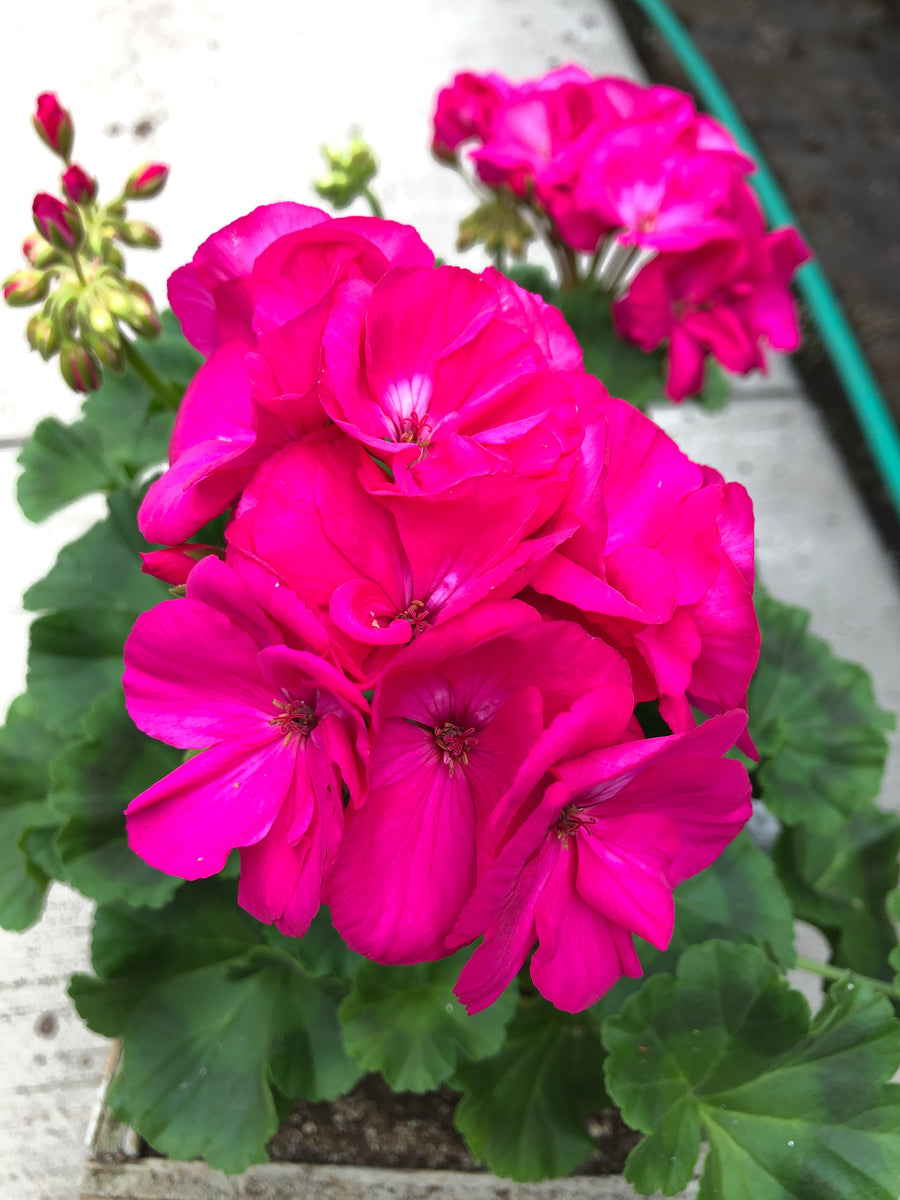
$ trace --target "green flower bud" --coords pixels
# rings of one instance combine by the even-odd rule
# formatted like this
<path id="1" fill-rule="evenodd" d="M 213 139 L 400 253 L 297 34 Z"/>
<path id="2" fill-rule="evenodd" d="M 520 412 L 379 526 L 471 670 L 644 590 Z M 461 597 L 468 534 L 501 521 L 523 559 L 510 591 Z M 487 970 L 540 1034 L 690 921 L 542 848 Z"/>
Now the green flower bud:
<path id="1" fill-rule="evenodd" d="M 337 209 L 343 209 L 364 193 L 377 172 L 378 164 L 373 151 L 360 137 L 354 136 L 347 147 L 343 148 L 325 145 L 320 148 L 330 170 L 312 185 L 316 193 Z"/>
<path id="2" fill-rule="evenodd" d="M 83 345 L 68 338 L 62 344 L 59 351 L 60 369 L 63 379 L 72 390 L 81 393 L 98 390 L 102 377 L 99 366 L 93 357 Z"/>
<path id="3" fill-rule="evenodd" d="M 61 344 L 61 336 L 58 326 L 46 313 L 36 313 L 29 320 L 26 331 L 27 340 L 32 348 L 38 351 L 44 361 L 48 361 L 57 351 Z"/>

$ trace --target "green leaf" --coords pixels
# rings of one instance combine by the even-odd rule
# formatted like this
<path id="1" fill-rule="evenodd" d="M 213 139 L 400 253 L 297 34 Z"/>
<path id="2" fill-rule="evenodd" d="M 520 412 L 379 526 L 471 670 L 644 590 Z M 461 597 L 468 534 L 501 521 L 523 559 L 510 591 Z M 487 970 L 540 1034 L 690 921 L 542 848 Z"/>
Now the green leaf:
<path id="1" fill-rule="evenodd" d="M 525 1182 L 565 1175 L 589 1155 L 594 1146 L 585 1129 L 585 1117 L 608 1106 L 602 1067 L 604 1055 L 597 1026 L 589 1014 L 572 1015 L 558 1011 L 541 999 L 523 1003 L 510 1025 L 504 1047 L 493 1057 L 460 1066 L 450 1085 L 464 1092 L 453 1118 L 474 1153 L 496 1174 Z"/>
<path id="2" fill-rule="evenodd" d="M 28 686 L 36 704 L 39 717 L 51 730 L 68 736 L 81 731 L 86 713 L 95 700 L 120 683 L 123 666 L 123 645 L 135 619 L 131 612 L 79 608 L 53 612 L 39 618 L 32 623 L 28 664 Z"/>
<path id="3" fill-rule="evenodd" d="M 599 378 L 611 394 L 624 399 L 639 408 L 645 408 L 649 402 L 662 398 L 666 374 L 665 353 L 660 350 L 647 353 L 620 338 L 614 328 L 611 315 L 611 299 L 609 294 L 594 288 L 587 287 L 571 292 L 559 292 L 552 298 L 570 325 L 583 350 L 585 370 Z"/>
<path id="4" fill-rule="evenodd" d="M 339 1010 L 347 1049 L 366 1071 L 380 1071 L 393 1091 L 423 1092 L 431 1090 L 449 1078 L 461 1060 L 478 1060 L 499 1052 L 504 1040 L 506 1029 L 518 1002 L 518 988 L 512 984 L 490 1008 L 470 1017 L 451 991 L 470 951 L 466 950 L 446 959 L 409 966 L 385 966 L 365 961 L 356 972 L 353 988 Z"/>
<path id="5" fill-rule="evenodd" d="M 67 427 L 52 417 L 40 422 L 18 458 L 23 470 L 18 483 L 18 500 L 24 514 L 32 521 L 40 521 L 85 494 L 129 487 L 133 478 L 148 467 L 164 462 L 175 412 L 161 408 L 150 387 L 129 367 L 121 377 L 108 372 L 99 391 L 85 399 L 82 418 Z M 137 341 L 136 348 L 165 379 L 183 390 L 203 360 L 186 342 L 171 311 L 162 314 L 163 330 L 158 342 Z"/>
<path id="6" fill-rule="evenodd" d="M 645 977 L 661 972 L 674 973 L 681 955 L 687 947 L 716 938 L 739 944 L 756 944 L 765 949 L 786 969 L 794 964 L 794 916 L 789 899 L 776 874 L 771 861 L 752 841 L 746 832 L 742 832 L 710 866 L 678 887 L 675 893 L 676 911 L 675 929 L 668 949 L 662 952 L 638 940 L 639 954 Z M 618 1013 L 627 999 L 641 989 L 644 979 L 623 977 L 591 1010 L 600 1018 Z"/>
<path id="7" fill-rule="evenodd" d="M 266 928 L 266 936 L 269 944 L 281 949 L 296 959 L 311 976 L 336 979 L 348 983 L 352 982 L 359 965 L 366 960 L 349 949 L 340 934 L 334 929 L 328 908 L 323 905 L 302 938 L 289 938 L 272 926 Z"/>
<path id="8" fill-rule="evenodd" d="M 159 1151 L 176 1160 L 203 1156 L 212 1168 L 238 1174 L 251 1164 L 266 1161 L 266 1145 L 279 1123 L 267 1076 L 267 1061 L 271 1036 L 269 1020 L 273 998 L 262 973 L 232 980 L 227 963 L 217 963 L 162 981 L 145 993 L 122 1032 L 124 1044 L 123 1066 L 110 1104 L 118 1117 L 132 1126 Z"/>
<path id="9" fill-rule="evenodd" d="M 12 930 L 23 930 L 39 918 L 49 877 L 26 853 L 22 843 L 28 829 L 55 823 L 55 817 L 46 800 L 49 781 L 48 764 L 57 747 L 56 740 L 36 717 L 32 700 L 27 694 L 17 698 L 10 707 L 5 726 L 0 731 L 0 926 Z"/>
<path id="10" fill-rule="evenodd" d="M 704 367 L 703 382 L 700 392 L 688 399 L 711 414 L 724 410 L 727 405 L 731 391 L 731 385 L 728 376 L 710 354 L 705 361 Z"/>
<path id="11" fill-rule="evenodd" d="M 149 548 L 138 535 L 136 519 L 137 503 L 126 493 L 115 493 L 108 498 L 111 511 L 105 519 L 97 523 L 81 537 L 62 548 L 54 566 L 44 578 L 31 586 L 24 595 L 23 606 L 30 611 L 77 608 L 86 609 L 107 609 L 135 616 L 170 596 L 166 585 L 141 571 L 140 551 Z"/>
<path id="12" fill-rule="evenodd" d="M 784 829 L 774 850 L 774 862 L 793 904 L 797 917 L 820 928 L 830 942 L 834 963 L 877 978 L 890 978 L 888 960 L 898 941 L 885 905 L 888 895 L 897 884 L 900 870 L 900 819 L 895 814 L 872 809 L 857 813 L 846 822 L 838 836 L 828 836 L 800 826 Z"/>
<path id="13" fill-rule="evenodd" d="M 753 942 L 770 951 L 783 969 L 794 965 L 794 917 L 789 900 L 767 855 L 754 844 L 746 832 L 742 832 L 726 849 L 713 864 L 681 885 L 675 892 L 677 909 L 676 935 L 684 947 L 716 938 L 738 943 Z"/>
<path id="14" fill-rule="evenodd" d="M 180 765 L 181 752 L 140 732 L 128 716 L 120 687 L 97 700 L 86 717 L 84 738 L 74 741 L 54 760 L 51 773 L 52 783 L 49 799 L 54 809 L 65 818 L 55 845 L 70 883 L 91 898 L 101 903 L 118 899 L 137 905 L 159 906 L 168 902 L 182 881 L 154 869 L 132 852 L 127 844 L 124 810 L 133 798 Z"/>
<path id="15" fill-rule="evenodd" d="M 885 1084 L 900 1061 L 900 1027 L 887 1000 L 865 985 L 849 982 L 836 984 L 812 1025 L 806 1000 L 780 977 L 776 967 L 756 948 L 713 941 L 686 951 L 675 976 L 655 976 L 604 1028 L 607 1084 L 627 1123 L 649 1135 L 630 1154 L 624 1175 L 643 1195 L 658 1190 L 670 1195 L 687 1185 L 699 1154 L 702 1135 L 710 1142 L 698 1200 L 845 1200 L 852 1195 L 872 1200 L 895 1200 L 900 1172 L 900 1086 Z"/>
<path id="16" fill-rule="evenodd" d="M 124 1039 L 124 1067 L 111 1102 L 115 1112 L 164 1153 L 179 1160 L 202 1156 L 215 1168 L 237 1173 L 251 1163 L 265 1161 L 265 1144 L 277 1126 L 279 1096 L 330 1099 L 355 1085 L 361 1072 L 343 1048 L 337 1010 L 346 987 L 333 979 L 315 979 L 295 958 L 269 942 L 269 931 L 236 906 L 234 882 L 214 880 L 184 885 L 164 910 L 134 909 L 120 902 L 98 909 L 91 958 L 100 979 L 76 974 L 68 990 L 82 1018 L 96 1031 Z"/>
<path id="17" fill-rule="evenodd" d="M 802 823 L 824 833 L 836 832 L 855 811 L 871 803 L 878 792 L 887 753 L 885 731 L 893 728 L 893 717 L 876 705 L 869 674 L 859 665 L 837 659 L 822 640 L 806 631 L 810 613 L 772 599 L 758 590 L 755 599 L 762 632 L 762 649 L 759 665 L 750 685 L 748 703 L 750 732 L 761 755 L 756 779 L 767 807 L 786 824 Z"/>
<path id="18" fill-rule="evenodd" d="M 886 904 L 886 911 L 895 928 L 900 924 L 900 889 L 895 889 L 888 897 Z M 891 951 L 888 957 L 888 962 L 890 966 L 896 973 L 893 980 L 893 986 L 900 991 L 900 946 L 895 946 Z"/>
<path id="19" fill-rule="evenodd" d="M 555 289 L 546 269 L 538 265 L 527 263 L 512 264 L 505 270 L 505 274 L 522 288 L 526 290 L 539 295 L 547 302 L 554 303 Z"/>

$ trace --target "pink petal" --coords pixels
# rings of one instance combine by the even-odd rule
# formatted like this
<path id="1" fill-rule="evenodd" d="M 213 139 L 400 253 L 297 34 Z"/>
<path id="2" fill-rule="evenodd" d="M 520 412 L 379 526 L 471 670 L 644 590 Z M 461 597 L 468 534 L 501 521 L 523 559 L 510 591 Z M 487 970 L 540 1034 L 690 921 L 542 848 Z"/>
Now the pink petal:
<path id="1" fill-rule="evenodd" d="M 292 784 L 295 767 L 295 752 L 267 729 L 256 741 L 230 740 L 205 751 L 191 759 L 134 799 L 125 812 L 130 847 L 142 858 L 157 869 L 187 879 L 206 878 L 221 871 L 232 849 L 258 842 L 269 830 Z"/>

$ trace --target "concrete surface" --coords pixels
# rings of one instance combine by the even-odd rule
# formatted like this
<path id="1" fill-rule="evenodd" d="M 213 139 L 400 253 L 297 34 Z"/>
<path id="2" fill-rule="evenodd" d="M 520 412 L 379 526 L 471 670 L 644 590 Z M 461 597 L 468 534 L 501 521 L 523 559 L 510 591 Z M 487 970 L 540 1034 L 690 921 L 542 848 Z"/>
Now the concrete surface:
<path id="1" fill-rule="evenodd" d="M 210 232 L 261 203 L 287 198 L 316 203 L 307 181 L 319 172 L 318 142 L 343 138 L 354 124 L 373 142 L 383 162 L 379 188 L 390 216 L 414 223 L 438 253 L 452 260 L 455 223 L 472 205 L 461 181 L 432 163 L 427 151 L 431 98 L 455 71 L 468 67 L 524 77 L 575 58 L 596 72 L 637 74 L 637 63 L 608 8 L 598 0 L 401 0 L 334 0 L 329 6 L 294 0 L 257 0 L 251 7 L 222 0 L 44 0 L 40 5 L 12 0 L 5 9 L 0 58 L 4 89 L 0 160 L 6 167 L 0 197 L 0 274 L 19 267 L 18 243 L 29 230 L 32 194 L 55 187 L 55 162 L 29 130 L 29 117 L 37 92 L 54 89 L 76 116 L 76 159 L 99 177 L 106 195 L 141 161 L 155 157 L 174 164 L 169 188 L 144 211 L 167 235 L 163 252 L 132 252 L 130 265 L 162 299 L 166 274 L 188 258 Z M 874 674 L 881 704 L 900 708 L 900 607 L 897 584 L 823 430 L 786 364 L 779 364 L 769 381 L 751 381 L 724 418 L 666 409 L 659 418 L 690 454 L 748 485 L 758 508 L 761 570 L 775 595 L 815 609 L 814 628 L 842 654 L 863 661 Z M 106 1054 L 105 1043 L 82 1028 L 63 994 L 69 972 L 86 966 L 90 905 L 66 889 L 56 887 L 42 923 L 24 935 L 0 934 L 0 1200 L 74 1200 L 83 1159 L 82 1138 Z M 0 516 L 5 554 L 0 586 L 1 700 L 9 701 L 23 684 L 27 620 L 17 605 L 23 589 L 47 570 L 57 547 L 95 519 L 96 503 L 90 500 L 36 528 L 23 520 L 13 502 L 15 448 L 44 414 L 74 418 L 78 402 L 23 344 L 21 312 L 0 312 Z M 895 753 L 886 800 L 899 808 Z"/>

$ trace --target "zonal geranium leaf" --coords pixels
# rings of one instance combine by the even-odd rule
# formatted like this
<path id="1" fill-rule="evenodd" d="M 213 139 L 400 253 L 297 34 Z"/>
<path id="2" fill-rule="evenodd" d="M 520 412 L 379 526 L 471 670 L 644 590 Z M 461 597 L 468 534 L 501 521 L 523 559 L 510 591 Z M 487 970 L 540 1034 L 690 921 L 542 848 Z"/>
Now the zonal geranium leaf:
<path id="1" fill-rule="evenodd" d="M 366 1071 L 380 1071 L 394 1091 L 428 1092 L 449 1078 L 460 1060 L 477 1060 L 495 1054 L 503 1044 L 507 1026 L 515 1010 L 519 989 L 511 985 L 492 1006 L 471 1018 L 451 992 L 469 952 L 464 951 L 450 958 L 411 966 L 386 966 L 365 962 L 358 969 L 351 992 L 341 1006 L 340 1015 L 348 1050 Z"/>
<path id="2" fill-rule="evenodd" d="M 205 1158 L 212 1168 L 239 1174 L 248 1164 L 266 1161 L 266 1144 L 279 1124 L 268 1080 L 267 1063 L 271 1038 L 270 1019 L 274 997 L 263 972 L 233 980 L 228 963 L 217 963 L 167 979 L 151 989 L 139 1000 L 122 1032 L 124 1048 L 123 1068 L 110 1102 L 118 1118 L 130 1124 L 158 1150 L 175 1159 Z"/>
<path id="3" fill-rule="evenodd" d="M 503 1048 L 490 1058 L 461 1065 L 450 1085 L 464 1091 L 453 1118 L 472 1150 L 496 1174 L 522 1181 L 536 1180 L 566 1175 L 595 1148 L 585 1129 L 585 1118 L 609 1105 L 603 1081 L 603 1051 L 596 1022 L 587 1014 L 572 1015 L 557 1010 L 541 999 L 525 1001 L 511 1022 Z"/>
<path id="4" fill-rule="evenodd" d="M 171 596 L 165 584 L 142 572 L 139 551 L 148 547 L 137 542 L 136 505 L 127 494 L 118 491 L 108 499 L 113 511 L 76 540 L 63 547 L 54 566 L 47 575 L 28 589 L 23 597 L 23 606 L 30 611 L 77 608 L 115 609 L 136 614 Z M 125 521 L 130 518 L 132 529 L 125 528 Z"/>
<path id="5" fill-rule="evenodd" d="M 895 889 L 888 898 L 886 906 L 887 915 L 896 925 L 900 925 L 900 889 Z M 900 991 L 900 945 L 895 945 L 888 957 L 888 964 L 896 972 L 893 982 L 893 986 Z"/>
<path id="6" fill-rule="evenodd" d="M 182 882 L 147 865 L 127 845 L 124 810 L 133 798 L 181 764 L 181 752 L 142 734 L 128 717 L 120 687 L 97 700 L 85 719 L 84 736 L 72 742 L 55 758 L 51 772 L 52 784 L 49 799 L 55 811 L 66 820 L 57 836 L 56 847 L 69 882 L 99 903 L 119 899 L 132 904 L 158 906 L 167 902 Z"/>
<path id="7" fill-rule="evenodd" d="M 35 921 L 40 914 L 49 877 L 26 853 L 21 843 L 29 829 L 54 824 L 56 819 L 46 800 L 49 781 L 49 762 L 57 747 L 57 741 L 35 716 L 33 702 L 27 694 L 17 698 L 10 707 L 5 726 L 0 731 L 0 926 L 12 930 L 22 930 Z"/>
<path id="8" fill-rule="evenodd" d="M 698 1200 L 843 1200 L 852 1195 L 871 1200 L 895 1200 L 900 1172 L 900 1087 L 886 1083 L 900 1062 L 900 1027 L 887 1000 L 862 983 L 838 982 L 812 1024 L 805 999 L 780 977 L 776 967 L 757 948 L 712 941 L 684 952 L 676 976 L 655 976 L 602 1030 L 607 1049 L 606 1082 L 627 1123 L 649 1134 L 630 1155 L 625 1174 L 640 1192 L 673 1194 L 689 1182 L 704 1135 L 709 1143 Z"/>
<path id="9" fill-rule="evenodd" d="M 900 868 L 900 817 L 871 808 L 855 814 L 845 823 L 838 836 L 815 832 L 802 826 L 784 829 L 774 850 L 774 863 L 790 895 L 796 916 L 820 928 L 831 944 L 834 963 L 866 975 L 887 978 L 887 957 L 898 941 L 885 906 L 887 895 L 897 885 Z"/>
<path id="10" fill-rule="evenodd" d="M 794 965 L 794 916 L 789 900 L 768 858 L 743 831 L 726 849 L 713 864 L 678 887 L 675 892 L 676 914 L 675 929 L 668 950 L 661 952 L 645 943 L 639 943 L 639 955 L 646 976 L 662 972 L 674 973 L 681 953 L 688 947 L 718 937 L 738 944 L 755 943 L 768 949 L 784 969 Z M 642 987 L 644 979 L 623 977 L 591 1010 L 600 1018 L 618 1013 L 627 999 Z"/>
<path id="11" fill-rule="evenodd" d="M 185 885 L 164 910 L 134 909 L 120 902 L 98 909 L 91 954 L 99 979 L 77 974 L 68 989 L 80 1014 L 95 1031 L 124 1039 L 124 1069 L 112 1100 L 114 1110 L 159 1149 L 176 1158 L 204 1157 L 212 1166 L 232 1173 L 265 1159 L 265 1145 L 277 1125 L 277 1100 L 280 1096 L 330 1099 L 355 1085 L 361 1071 L 343 1048 L 336 1008 L 346 989 L 334 979 L 314 979 L 294 957 L 268 943 L 268 930 L 236 906 L 234 881 L 213 880 Z"/>
<path id="12" fill-rule="evenodd" d="M 740 943 L 752 941 L 769 948 L 783 969 L 794 965 L 794 919 L 789 900 L 777 877 L 769 857 L 754 844 L 746 832 L 742 832 L 711 866 L 689 879 L 676 890 L 676 936 L 683 946 L 717 938 Z"/>
<path id="13" fill-rule="evenodd" d="M 122 673 L 122 648 L 135 618 L 131 612 L 77 608 L 53 612 L 34 621 L 31 627 L 28 674 L 28 686 L 36 705 L 39 718 L 53 731 L 67 735 L 80 732 L 86 712 L 98 697 L 108 692 L 120 682 Z"/>
<path id="14" fill-rule="evenodd" d="M 887 751 L 885 732 L 893 727 L 893 717 L 876 704 L 869 675 L 861 666 L 836 659 L 825 642 L 807 631 L 809 612 L 780 603 L 757 590 L 755 598 L 762 634 L 761 657 L 748 694 L 749 728 L 761 756 L 757 780 L 767 807 L 786 824 L 801 823 L 826 834 L 839 829 L 853 812 L 871 802 L 878 793 Z"/>
<path id="15" fill-rule="evenodd" d="M 666 373 L 664 353 L 659 350 L 648 353 L 619 337 L 612 324 L 609 294 L 583 287 L 583 289 L 558 294 L 551 299 L 560 309 L 571 327 L 583 350 L 585 370 L 599 378 L 611 395 L 623 398 L 638 408 L 645 408 L 648 402 L 662 398 Z"/>
<path id="16" fill-rule="evenodd" d="M 121 378 L 107 372 L 101 389 L 84 402 L 82 419 L 68 426 L 52 418 L 40 422 L 18 458 L 23 470 L 18 485 L 18 500 L 23 512 L 30 520 L 39 521 L 87 493 L 130 487 L 132 479 L 144 469 L 164 461 L 174 418 L 173 408 L 161 408 L 151 388 L 129 367 Z M 202 361 L 184 338 L 172 313 L 163 313 L 163 331 L 157 343 L 139 342 L 140 352 L 167 383 L 175 385 L 179 396 Z"/>

